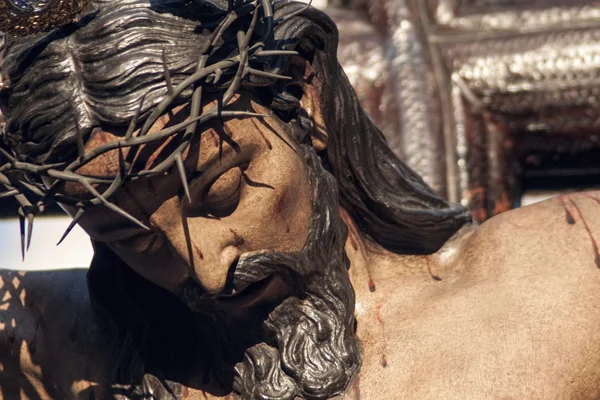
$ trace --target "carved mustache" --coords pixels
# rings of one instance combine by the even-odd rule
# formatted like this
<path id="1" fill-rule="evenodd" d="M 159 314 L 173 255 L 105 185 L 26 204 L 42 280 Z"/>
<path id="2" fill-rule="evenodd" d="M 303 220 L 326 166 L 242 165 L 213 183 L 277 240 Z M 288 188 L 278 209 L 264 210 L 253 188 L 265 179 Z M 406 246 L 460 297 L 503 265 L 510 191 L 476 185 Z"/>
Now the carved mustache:
<path id="1" fill-rule="evenodd" d="M 229 278 L 224 292 L 214 295 L 205 292 L 199 283 L 192 278 L 188 278 L 181 288 L 180 299 L 194 312 L 210 312 L 218 298 L 235 296 L 244 292 L 252 285 L 265 281 L 272 277 L 277 276 L 295 293 L 302 294 L 306 288 L 308 268 L 307 258 L 304 251 L 287 253 L 279 252 L 262 252 L 240 257 L 230 268 Z"/>
<path id="2" fill-rule="evenodd" d="M 252 285 L 262 282 L 272 277 L 279 277 L 292 291 L 296 295 L 300 297 L 305 294 L 309 281 L 317 280 L 319 271 L 315 271 L 317 265 L 326 265 L 328 260 L 316 260 L 315 257 L 323 258 L 325 254 L 331 255 L 329 251 L 317 251 L 317 249 L 328 249 L 333 245 L 332 238 L 339 235 L 343 224 L 340 219 L 333 218 L 332 215 L 338 203 L 335 182 L 332 177 L 324 170 L 316 153 L 311 149 L 300 149 L 304 155 L 313 198 L 313 207 L 308 240 L 303 249 L 297 252 L 256 252 L 243 255 L 230 267 L 225 292 L 214 295 L 207 294 L 196 281 L 190 278 L 184 283 L 180 297 L 193 312 L 209 312 L 215 304 L 219 297 L 239 294 L 246 290 Z"/>

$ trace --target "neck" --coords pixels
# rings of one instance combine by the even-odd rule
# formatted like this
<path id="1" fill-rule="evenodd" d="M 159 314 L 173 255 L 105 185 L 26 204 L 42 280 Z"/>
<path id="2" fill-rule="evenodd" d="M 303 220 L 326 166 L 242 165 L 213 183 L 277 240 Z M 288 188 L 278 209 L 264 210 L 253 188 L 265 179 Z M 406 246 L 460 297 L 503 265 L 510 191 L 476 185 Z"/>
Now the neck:
<path id="1" fill-rule="evenodd" d="M 468 246 L 468 239 L 474 230 L 472 225 L 464 227 L 448 240 L 444 246 L 435 253 L 428 255 L 413 255 L 397 254 L 383 248 L 362 234 L 350 216 L 342 209 L 341 214 L 348 228 L 348 237 L 345 247 L 346 253 L 350 261 L 349 275 L 356 295 L 355 314 L 357 326 L 356 336 L 361 344 L 362 373 L 376 366 L 385 368 L 388 364 L 389 350 L 387 340 L 388 335 L 394 336 L 393 330 L 409 321 L 412 315 L 419 312 L 419 305 L 424 303 L 428 294 L 436 293 L 445 286 L 443 281 L 457 279 L 462 272 L 462 264 L 456 261 L 463 247 Z M 397 313 L 400 308 L 403 312 Z"/>
<path id="2" fill-rule="evenodd" d="M 350 262 L 350 277 L 354 288 L 357 294 L 357 302 L 366 293 L 376 293 L 380 284 L 387 286 L 393 285 L 396 289 L 420 282 L 435 281 L 439 282 L 460 272 L 460 266 L 455 263 L 456 256 L 464 246 L 475 229 L 476 225 L 466 225 L 457 232 L 436 252 L 429 255 L 411 255 L 395 253 L 384 248 L 367 237 L 362 233 L 352 218 L 344 209 L 340 208 L 341 215 L 348 228 L 348 238 L 345 245 L 345 249 Z"/>
<path id="3" fill-rule="evenodd" d="M 362 319 L 377 318 L 383 304 L 390 304 L 390 297 L 401 303 L 410 302 L 416 296 L 424 285 L 438 285 L 446 279 L 452 279 L 461 273 L 461 265 L 455 261 L 463 246 L 468 243 L 468 239 L 474 231 L 474 225 L 463 226 L 444 246 L 435 253 L 428 255 L 414 255 L 398 254 L 385 249 L 365 236 L 359 229 L 353 220 L 345 210 L 340 209 L 342 217 L 348 227 L 348 238 L 346 242 L 345 249 L 350 262 L 350 278 L 356 294 L 356 316 L 360 327 Z M 369 323 L 363 323 L 363 329 L 373 325 Z"/>
<path id="4" fill-rule="evenodd" d="M 431 268 L 432 256 L 421 256 L 398 254 L 385 249 L 364 235 L 353 220 L 345 210 L 340 209 L 342 217 L 348 228 L 348 236 L 345 247 L 346 253 L 350 261 L 350 277 L 357 297 L 357 301 L 364 300 L 363 297 L 370 298 L 378 291 L 380 285 L 388 286 L 390 282 L 396 285 L 403 285 L 412 279 L 431 279 L 435 275 Z"/>

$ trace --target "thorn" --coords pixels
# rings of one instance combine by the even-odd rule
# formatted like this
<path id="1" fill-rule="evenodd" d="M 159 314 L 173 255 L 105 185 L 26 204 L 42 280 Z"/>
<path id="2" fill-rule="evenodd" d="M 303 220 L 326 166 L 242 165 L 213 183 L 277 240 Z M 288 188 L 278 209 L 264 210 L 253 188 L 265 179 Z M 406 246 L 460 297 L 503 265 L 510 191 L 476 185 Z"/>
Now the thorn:
<path id="1" fill-rule="evenodd" d="M 77 140 L 78 157 L 81 159 L 84 157 L 85 149 L 82 133 L 80 129 L 77 121 L 75 117 L 74 119 L 76 132 Z"/>
<path id="2" fill-rule="evenodd" d="M 47 171 L 51 169 L 57 168 L 60 167 L 64 167 L 66 163 L 65 162 L 61 162 L 59 163 L 49 164 L 41 166 L 36 166 L 34 167 L 38 170 L 35 172 L 39 173 Z"/>
<path id="3" fill-rule="evenodd" d="M 285 76 L 272 73 L 251 68 L 248 68 L 247 71 L 248 73 L 259 76 L 267 77 L 275 79 L 291 80 L 292 78 L 288 76 Z"/>
<path id="4" fill-rule="evenodd" d="M 0 193 L 0 199 L 11 197 L 22 193 L 19 190 L 15 189 L 2 193 Z"/>
<path id="5" fill-rule="evenodd" d="M 37 195 L 43 198 L 45 189 L 43 186 L 41 187 L 35 185 L 24 181 L 23 181 L 19 183 L 28 191 Z"/>
<path id="6" fill-rule="evenodd" d="M 20 207 L 18 211 L 19 220 L 20 236 L 21 249 L 22 257 L 22 261 L 24 261 L 25 255 L 25 216 L 24 211 L 22 207 Z"/>
<path id="7" fill-rule="evenodd" d="M 32 235 L 33 229 L 33 225 L 35 214 L 31 213 L 28 213 L 26 219 L 27 217 L 27 236 L 26 247 L 26 251 L 28 251 L 30 246 Z"/>
<path id="8" fill-rule="evenodd" d="M 110 202 L 103 196 L 87 181 L 87 180 L 83 179 L 78 182 L 81 184 L 98 200 L 105 206 L 120 215 L 146 230 L 151 230 L 149 228 L 136 218 L 119 207 L 115 205 Z"/>
<path id="9" fill-rule="evenodd" d="M 260 113 L 241 111 L 223 111 L 221 116 L 224 117 L 235 117 L 239 118 L 246 117 L 267 118 L 271 116 L 267 114 Z"/>
<path id="10" fill-rule="evenodd" d="M 60 245 L 72 230 L 81 218 L 84 212 L 84 208 L 80 208 L 75 215 L 69 225 L 56 245 Z"/>
<path id="11" fill-rule="evenodd" d="M 215 75 L 213 79 L 213 84 L 217 84 L 221 78 L 223 73 L 223 70 L 219 68 L 215 71 Z"/>
<path id="12" fill-rule="evenodd" d="M 10 163 L 14 163 L 16 160 L 16 158 L 14 157 L 8 152 L 1 147 L 0 148 L 0 153 L 7 158 Z"/>
<path id="13" fill-rule="evenodd" d="M 119 175 L 121 175 L 122 179 L 126 174 L 126 169 L 124 157 L 121 145 L 120 146 L 120 142 L 118 146 L 119 166 Z"/>
<path id="14" fill-rule="evenodd" d="M 131 121 L 127 131 L 125 135 L 125 140 L 127 140 L 131 138 L 135 129 L 140 114 L 145 100 L 146 94 L 144 94 L 141 99 L 139 106 Z"/>
<path id="15" fill-rule="evenodd" d="M 182 158 L 180 153 L 176 153 L 174 157 L 179 173 L 185 193 L 189 203 L 191 204 L 192 202 L 186 175 L 185 169 Z"/>
<path id="16" fill-rule="evenodd" d="M 256 57 L 276 56 L 291 55 L 296 55 L 300 54 L 296 51 L 290 50 L 262 50 L 257 52 L 253 55 Z"/>
<path id="17" fill-rule="evenodd" d="M 199 57 L 198 62 L 196 69 L 196 72 L 200 71 L 203 67 L 204 68 L 208 59 L 208 55 L 205 55 L 203 52 L 202 55 Z"/>
<path id="18" fill-rule="evenodd" d="M 168 96 L 173 96 L 174 91 L 171 79 L 170 72 L 169 73 L 166 57 L 166 52 L 164 47 L 163 46 L 162 53 L 162 58 L 164 73 L 165 79 L 167 86 Z"/>
<path id="19" fill-rule="evenodd" d="M 241 44 L 240 51 L 243 49 L 247 49 L 248 47 L 256 25 L 258 14 L 259 14 L 257 9 L 255 9 L 252 18 L 250 25 L 247 31 Z"/>

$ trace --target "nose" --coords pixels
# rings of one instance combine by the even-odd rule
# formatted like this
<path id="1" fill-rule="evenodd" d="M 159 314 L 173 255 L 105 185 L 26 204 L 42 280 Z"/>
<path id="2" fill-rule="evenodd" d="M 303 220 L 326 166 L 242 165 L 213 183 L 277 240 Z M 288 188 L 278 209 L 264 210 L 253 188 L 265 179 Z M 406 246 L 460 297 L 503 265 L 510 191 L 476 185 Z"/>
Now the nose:
<path id="1" fill-rule="evenodd" d="M 205 291 L 210 294 L 217 294 L 225 290 L 230 274 L 234 269 L 240 254 L 240 250 L 233 245 L 219 246 L 219 243 L 213 243 L 214 248 L 208 248 L 202 251 L 198 244 L 192 239 L 194 251 L 193 261 L 190 266 L 193 270 L 194 275 Z M 222 242 L 227 243 L 226 240 Z"/>
<path id="2" fill-rule="evenodd" d="M 172 213 L 159 212 L 153 214 L 151 221 L 153 226 L 161 230 L 180 257 L 185 260 L 189 268 L 189 273 L 203 288 L 207 293 L 214 294 L 222 292 L 226 287 L 229 275 L 242 252 L 241 248 L 245 241 L 233 230 L 218 221 L 211 221 L 201 218 L 187 218 L 180 215 L 174 217 Z"/>

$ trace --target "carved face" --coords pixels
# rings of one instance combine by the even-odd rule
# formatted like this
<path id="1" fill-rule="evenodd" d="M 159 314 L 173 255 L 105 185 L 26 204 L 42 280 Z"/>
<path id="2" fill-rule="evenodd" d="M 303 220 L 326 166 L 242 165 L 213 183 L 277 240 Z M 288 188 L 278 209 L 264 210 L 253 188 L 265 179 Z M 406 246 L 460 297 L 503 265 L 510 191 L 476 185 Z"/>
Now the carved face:
<path id="1" fill-rule="evenodd" d="M 234 389 L 241 394 L 260 393 L 269 398 L 294 398 L 300 393 L 313 393 L 319 396 L 340 393 L 359 366 L 353 331 L 354 294 L 348 276 L 348 260 L 344 253 L 345 229 L 338 212 L 337 186 L 332 175 L 325 171 L 313 148 L 307 144 L 298 145 L 288 138 L 286 127 L 272 114 L 242 94 L 236 102 L 236 107 L 247 107 L 270 114 L 270 118 L 237 119 L 207 128 L 191 146 L 184 162 L 191 171 L 190 202 L 186 199 L 176 172 L 128 184 L 115 195 L 115 202 L 126 211 L 151 225 L 153 232 L 146 232 L 102 207 L 94 210 L 81 219 L 81 225 L 97 240 L 106 242 L 130 267 L 154 283 L 179 294 L 192 310 L 211 315 L 219 324 L 235 323 L 232 338 L 217 338 L 231 348 L 242 345 L 245 357 L 235 365 L 237 378 Z M 93 175 L 110 174 L 117 161 L 107 156 L 79 172 Z M 148 150 L 149 157 L 143 161 L 147 168 L 161 161 L 161 152 L 169 153 L 167 144 L 154 151 Z M 110 134 L 98 131 L 88 146 L 92 147 L 110 139 Z M 276 346 L 266 344 L 265 332 L 277 342 Z M 185 117 L 185 107 L 173 116 L 174 120 Z M 222 145 L 217 132 L 222 132 L 228 136 Z M 299 353 L 287 351 L 295 348 L 305 349 Z M 219 318 L 222 311 L 232 318 Z M 244 318 L 242 326 L 237 321 L 238 317 Z M 240 326 L 249 331 L 239 332 Z"/>
<path id="2" fill-rule="evenodd" d="M 206 129 L 190 147 L 184 161 L 188 173 L 191 202 L 185 196 L 176 168 L 162 176 L 141 179 L 127 184 L 114 195 L 113 202 L 151 227 L 149 232 L 103 207 L 87 210 L 80 224 L 95 240 L 106 243 L 135 271 L 157 285 L 179 294 L 183 284 L 189 277 L 199 283 L 205 292 L 221 298 L 226 309 L 244 308 L 285 294 L 285 288 L 276 280 L 257 285 L 262 290 L 247 290 L 253 294 L 237 293 L 231 283 L 232 274 L 240 257 L 251 253 L 265 251 L 299 251 L 304 247 L 308 232 L 312 200 L 303 162 L 297 153 L 297 144 L 290 140 L 281 122 L 266 109 L 254 102 L 246 95 L 236 100 L 236 108 L 253 110 L 272 115 L 266 118 L 235 119 L 216 123 Z M 111 175 L 117 153 L 113 152 L 82 168 L 79 172 L 97 176 Z M 148 157 L 144 164 L 149 168 L 161 162 L 165 154 L 169 155 L 169 143 L 165 143 L 158 148 L 140 152 Z M 115 138 L 109 132 L 97 131 L 87 145 L 86 151 Z M 159 120 L 154 129 L 159 130 L 162 126 L 184 118 L 187 110 L 184 106 L 167 123 L 168 117 Z"/>

